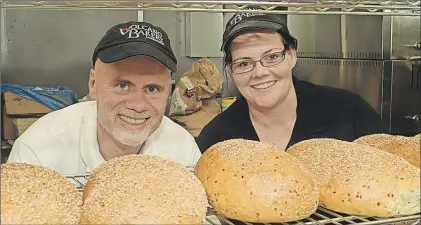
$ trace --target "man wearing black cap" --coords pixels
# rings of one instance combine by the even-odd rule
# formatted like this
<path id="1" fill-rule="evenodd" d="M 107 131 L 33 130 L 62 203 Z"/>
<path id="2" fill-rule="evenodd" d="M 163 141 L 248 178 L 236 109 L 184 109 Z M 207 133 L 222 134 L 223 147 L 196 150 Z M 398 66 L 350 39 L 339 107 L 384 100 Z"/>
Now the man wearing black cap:
<path id="1" fill-rule="evenodd" d="M 228 21 L 223 37 L 221 49 L 224 53 L 224 62 L 226 71 L 231 75 L 241 95 L 229 108 L 216 117 L 204 127 L 197 140 L 202 153 L 214 144 L 226 140 L 238 138 L 260 141 L 276 146 L 281 150 L 285 150 L 290 146 L 298 142 L 312 138 L 333 138 L 348 141 L 352 141 L 361 136 L 376 133 L 387 133 L 387 129 L 380 117 L 371 106 L 358 95 L 345 90 L 317 85 L 302 81 L 293 76 L 293 70 L 297 61 L 296 51 L 298 46 L 298 41 L 290 34 L 284 15 L 264 14 L 257 12 L 251 13 L 237 13 Z"/>
<path id="2" fill-rule="evenodd" d="M 164 116 L 168 98 L 171 88 L 171 74 L 176 71 L 177 61 L 173 53 L 168 36 L 161 28 L 145 22 L 130 22 L 114 26 L 108 30 L 95 49 L 92 57 L 93 67 L 90 72 L 89 81 L 89 95 L 94 101 L 79 103 L 46 115 L 33 124 L 25 133 L 16 140 L 9 158 L 9 162 L 25 162 L 49 167 L 63 174 L 77 174 L 90 172 L 104 161 L 120 156 L 130 154 L 147 154 L 156 155 L 176 161 L 187 166 L 195 165 L 201 154 L 193 137 L 183 128 Z"/>

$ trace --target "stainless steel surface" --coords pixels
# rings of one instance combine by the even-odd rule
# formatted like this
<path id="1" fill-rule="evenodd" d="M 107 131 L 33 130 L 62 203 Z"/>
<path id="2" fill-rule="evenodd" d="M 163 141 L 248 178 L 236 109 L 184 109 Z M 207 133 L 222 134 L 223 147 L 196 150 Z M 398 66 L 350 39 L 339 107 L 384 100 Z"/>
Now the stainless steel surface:
<path id="1" fill-rule="evenodd" d="M 384 105 L 389 108 L 390 133 L 392 133 L 412 135 L 421 131 L 421 123 L 418 118 L 421 114 L 421 53 L 419 49 L 421 25 L 419 20 L 414 17 L 393 17 L 390 18 L 390 24 L 391 30 L 386 32 L 390 32 L 390 43 L 384 43 L 390 45 L 387 54 L 389 54 L 390 61 L 386 61 L 389 68 L 385 69 L 384 78 L 385 82 L 391 82 L 385 90 L 384 95 L 391 95 L 389 96 L 384 96 Z"/>
<path id="2" fill-rule="evenodd" d="M 358 216 L 354 216 L 341 213 L 334 212 L 325 208 L 319 207 L 316 212 L 309 217 L 305 219 L 295 222 L 295 224 L 304 224 L 308 225 L 325 224 L 335 224 L 339 225 L 350 224 L 371 225 L 378 224 L 394 224 L 399 222 L 399 225 L 407 224 L 408 225 L 412 225 L 419 224 L 420 215 L 404 216 L 404 217 L 384 219 L 385 218 L 379 218 Z M 78 175 L 71 175 L 67 176 L 67 179 L 78 188 L 79 192 L 83 192 L 83 189 L 86 184 L 88 180 L 89 174 L 80 174 Z M 208 206 L 206 221 L 211 224 L 217 224 L 213 217 L 217 216 L 222 224 L 235 225 L 226 218 L 220 215 L 212 208 Z M 194 167 L 190 166 L 186 168 L 193 172 L 194 172 Z M 249 223 L 237 221 L 237 223 L 248 225 L 253 223 Z M 279 224 L 293 224 L 291 223 L 276 223 Z"/>
<path id="3" fill-rule="evenodd" d="M 21 8 L 44 9 L 71 10 L 87 9 L 92 10 L 148 10 L 171 11 L 208 12 L 251 12 L 243 7 L 253 5 L 260 5 L 266 8 L 260 12 L 269 13 L 296 14 L 318 15 L 316 14 L 333 15 L 389 15 L 412 16 L 420 16 L 420 1 L 408 0 L 372 1 L 342 1 L 336 0 L 330 1 L 298 0 L 293 2 L 285 1 L 280 2 L 270 1 L 206 1 L 186 0 L 182 1 L 170 0 L 123 0 L 106 1 L 100 0 L 87 0 L 83 1 L 77 0 L 69 0 L 65 1 L 59 0 L 52 1 L 50 0 L 44 1 L 22 0 L 0 0 L 2 8 Z M 277 10 L 276 7 L 289 7 L 286 11 L 282 10 Z M 221 6 L 234 6 L 231 9 L 220 7 Z"/>
<path id="4" fill-rule="evenodd" d="M 419 45 L 420 39 L 420 27 L 421 25 L 419 17 L 392 17 L 392 52 L 391 59 L 407 59 L 412 56 L 420 56 L 420 52 L 419 48 L 415 48 L 413 47 Z"/>
<path id="5" fill-rule="evenodd" d="M 91 58 L 93 50 L 100 39 L 110 27 L 123 21 L 132 20 L 136 20 L 138 12 L 98 11 L 39 11 L 26 9 L 12 10 L 3 10 L 3 19 L 4 29 L 0 32 L 4 33 L 3 46 L 1 54 L 1 76 L 3 83 L 27 84 L 54 85 L 66 86 L 72 89 L 81 97 L 85 95 L 88 89 L 88 84 L 89 70 L 92 66 Z"/>
<path id="6" fill-rule="evenodd" d="M 333 58 L 340 59 L 344 58 L 357 59 L 382 59 L 382 16 L 361 16 L 331 15 L 327 16 L 313 15 L 292 15 L 288 17 L 288 23 L 290 31 L 299 41 L 297 56 L 308 58 Z"/>
<path id="7" fill-rule="evenodd" d="M 383 84 L 383 93 L 382 98 L 383 96 L 382 107 L 382 119 L 388 126 L 390 132 L 391 123 L 392 105 L 392 89 L 393 85 L 392 80 L 393 68 L 392 63 L 393 65 L 393 61 L 389 60 L 384 60 L 383 75 L 382 86 Z"/>
<path id="8" fill-rule="evenodd" d="M 383 63 L 382 61 L 355 60 L 335 59 L 307 59 L 299 58 L 297 64 L 294 74 L 301 79 L 316 84 L 325 85 L 338 88 L 342 88 L 358 94 L 362 96 L 380 115 L 382 111 L 382 85 Z"/>
<path id="9" fill-rule="evenodd" d="M 411 62 L 404 60 L 394 60 L 392 63 L 392 95 L 390 107 L 391 107 L 391 124 L 390 131 L 393 133 L 402 133 L 402 132 L 411 134 L 418 133 L 421 129 L 421 124 L 419 117 L 421 114 L 421 61 Z"/>
<path id="10" fill-rule="evenodd" d="M 382 59 L 385 60 L 389 60 L 391 59 L 392 49 L 392 16 L 384 16 L 382 22 L 382 32 L 376 35 L 381 35 L 382 37 L 382 51 L 383 55 Z"/>
<path id="11" fill-rule="evenodd" d="M 421 53 L 419 49 L 420 45 L 420 20 L 415 17 L 408 17 L 386 16 L 382 17 L 366 16 L 313 16 L 289 16 L 288 22 L 291 32 L 297 36 L 299 43 L 297 55 L 299 58 L 296 70 L 296 76 L 313 83 L 346 89 L 362 96 L 380 114 L 392 133 L 408 135 L 420 132 L 421 126 L 418 117 L 421 113 L 421 78 L 420 71 Z"/>
<path id="12" fill-rule="evenodd" d="M 419 118 L 421 114 L 421 60 L 410 61 L 408 60 L 370 60 L 330 59 L 307 59 L 299 58 L 294 74 L 300 79 L 308 81 L 312 83 L 345 89 L 358 94 L 370 104 L 382 118 L 389 127 L 389 131 L 396 134 L 411 135 L 417 133 L 421 130 L 421 123 Z"/>

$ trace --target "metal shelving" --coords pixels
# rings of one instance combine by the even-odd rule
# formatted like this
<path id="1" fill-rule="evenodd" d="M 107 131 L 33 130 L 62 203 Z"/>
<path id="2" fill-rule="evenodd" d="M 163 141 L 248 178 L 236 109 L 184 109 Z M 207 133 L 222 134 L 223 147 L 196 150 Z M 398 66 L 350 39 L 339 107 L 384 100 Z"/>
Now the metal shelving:
<path id="1" fill-rule="evenodd" d="M 13 9 L 38 9 L 61 10 L 137 10 L 172 11 L 195 12 L 209 12 L 213 13 L 220 12 L 258 12 L 270 14 L 298 14 L 317 15 L 321 14 L 330 15 L 386 15 L 409 16 L 420 16 L 421 12 L 421 1 L 415 0 L 333 0 L 319 1 L 315 0 L 273 1 L 231 1 L 215 0 L 211 1 L 189 0 L 180 1 L 170 0 L 116 0 L 112 1 L 102 0 L 47 0 L 43 1 L 37 0 L 0 0 L 0 4 L 2 8 Z M 255 10 L 245 9 L 249 6 L 261 6 L 262 10 Z M 279 9 L 279 7 L 287 7 L 283 9 Z"/>
<path id="2" fill-rule="evenodd" d="M 299 221 L 286 223 L 280 223 L 278 224 L 289 225 L 293 224 L 302 225 L 317 225 L 321 224 L 326 225 L 343 225 L 354 224 L 365 225 L 384 224 L 407 225 L 420 225 L 420 214 L 409 216 L 393 218 L 383 219 L 371 217 L 365 217 L 349 215 L 341 213 L 334 212 L 321 207 L 320 206 L 314 214 L 307 218 Z M 222 224 L 231 225 L 257 225 L 255 224 L 238 221 L 232 221 L 220 215 L 218 215 L 216 211 L 209 206 L 206 220 L 208 224 L 212 224 L 217 225 L 218 223 L 214 221 L 217 216 Z M 87 182 L 89 174 L 80 174 L 82 175 L 67 176 L 70 182 L 74 184 L 80 192 L 83 192 L 83 189 Z M 193 167 L 188 167 L 189 170 L 193 172 Z M 270 224 L 264 224 L 267 225 L 272 225 Z"/>
<path id="3" fill-rule="evenodd" d="M 278 223 L 273 225 L 320 225 L 348 225 L 352 224 L 365 225 L 389 224 L 398 225 L 420 225 L 420 215 L 416 215 L 384 219 L 371 217 L 367 217 L 348 215 L 331 211 L 321 207 L 319 207 L 315 213 L 309 217 L 300 221 L 284 223 Z M 230 221 L 226 218 L 219 216 L 220 220 L 225 224 L 230 225 L 258 225 L 255 224 L 237 221 Z M 264 224 L 266 225 L 270 225 L 272 224 Z"/>

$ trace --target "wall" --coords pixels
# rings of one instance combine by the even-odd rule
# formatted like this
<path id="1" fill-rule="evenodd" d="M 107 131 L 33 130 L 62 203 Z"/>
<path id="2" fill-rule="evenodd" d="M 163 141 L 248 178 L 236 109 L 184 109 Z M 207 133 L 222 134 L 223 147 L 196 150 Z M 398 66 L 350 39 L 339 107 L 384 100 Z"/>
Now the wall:
<path id="1" fill-rule="evenodd" d="M 13 10 L 7 9 L 4 16 L 5 36 L 3 41 L 5 48 L 1 51 L 2 63 L 1 67 L 2 73 L 2 82 L 6 83 L 54 85 L 60 85 L 69 87 L 76 91 L 79 96 L 84 96 L 87 92 L 87 81 L 90 68 L 92 64 L 91 59 L 93 50 L 98 41 L 109 27 L 121 21 L 137 19 L 137 12 L 89 11 L 54 11 L 32 10 Z"/>
<path id="2" fill-rule="evenodd" d="M 163 28 L 168 34 L 171 41 L 172 46 L 176 55 L 178 59 L 179 64 L 177 73 L 173 75 L 177 81 L 181 75 L 190 68 L 191 64 L 201 58 L 195 58 L 185 57 L 183 52 L 182 47 L 184 47 L 182 43 L 184 36 L 183 32 L 185 31 L 182 17 L 185 16 L 183 12 L 165 12 L 165 18 L 162 12 L 145 11 L 144 14 L 144 21 L 150 22 L 159 26 Z M 227 96 L 237 95 L 238 92 L 233 83 L 231 77 L 223 72 L 222 63 L 222 58 L 218 57 L 210 57 L 209 59 L 213 61 L 216 65 L 225 78 L 225 86 L 222 95 Z M 202 31 L 205 32 L 210 32 L 208 31 Z"/>
<path id="3" fill-rule="evenodd" d="M 136 19 L 143 16 L 143 20 L 162 27 L 168 34 L 171 40 L 173 49 L 179 61 L 178 72 L 173 76 L 176 80 L 187 70 L 193 62 L 199 59 L 182 56 L 182 32 L 184 31 L 181 17 L 185 14 L 181 12 L 167 12 L 145 11 L 140 17 L 136 11 L 70 11 L 14 10 L 3 10 L 2 20 L 4 35 L 2 43 L 1 62 L 1 74 L 3 83 L 54 85 L 67 86 L 75 91 L 80 98 L 87 94 L 87 82 L 93 49 L 108 28 L 118 23 Z M 237 94 L 236 90 L 229 79 L 226 86 L 232 86 L 223 91 L 223 95 Z M 213 61 L 222 73 L 222 58 L 208 58 Z"/>

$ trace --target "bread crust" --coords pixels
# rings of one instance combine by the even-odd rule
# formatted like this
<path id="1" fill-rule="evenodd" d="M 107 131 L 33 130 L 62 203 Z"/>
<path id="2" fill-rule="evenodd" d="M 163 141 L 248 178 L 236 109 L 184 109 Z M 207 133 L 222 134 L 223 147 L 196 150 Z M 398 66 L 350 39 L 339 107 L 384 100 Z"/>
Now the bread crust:
<path id="1" fill-rule="evenodd" d="M 306 218 L 316 211 L 318 204 L 318 193 L 317 186 L 310 174 L 301 164 L 298 160 L 275 147 L 254 141 L 239 139 L 234 139 L 215 144 L 203 154 L 195 168 L 195 173 L 205 188 L 210 203 L 219 214 L 229 218 L 247 222 L 272 223 L 294 221 Z"/>
<path id="2" fill-rule="evenodd" d="M 396 135 L 384 134 L 370 134 L 372 135 L 367 135 L 359 138 L 354 141 L 356 143 L 372 146 L 384 151 L 394 154 L 401 157 L 406 160 L 413 165 L 420 168 L 421 154 L 420 140 L 417 141 L 416 137 L 408 137 Z"/>
<path id="3" fill-rule="evenodd" d="M 194 175 L 183 166 L 173 161 L 156 156 L 144 155 L 127 155 L 110 160 L 102 164 L 93 171 L 90 176 L 84 190 L 83 195 L 84 204 L 81 219 L 81 224 L 202 224 L 205 220 L 208 205 L 205 191 L 200 182 Z"/>
<path id="4" fill-rule="evenodd" d="M 58 173 L 48 168 L 24 163 L 16 163 L 6 163 L 1 165 L 1 224 L 79 224 L 82 200 L 77 189 L 69 180 Z"/>
<path id="5" fill-rule="evenodd" d="M 328 209 L 340 212 L 354 215 L 384 217 L 390 217 L 415 214 L 420 212 L 420 170 L 402 158 L 393 154 L 365 145 L 331 139 L 311 139 L 296 144 L 290 147 L 287 152 L 300 159 L 313 174 L 315 179 L 319 183 L 320 199 L 320 205 Z"/>

